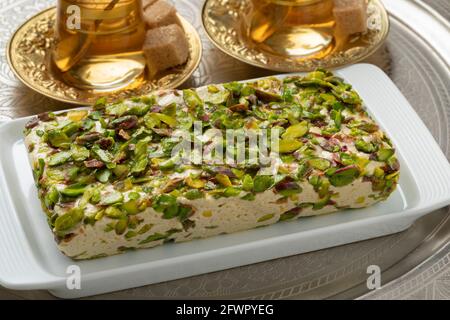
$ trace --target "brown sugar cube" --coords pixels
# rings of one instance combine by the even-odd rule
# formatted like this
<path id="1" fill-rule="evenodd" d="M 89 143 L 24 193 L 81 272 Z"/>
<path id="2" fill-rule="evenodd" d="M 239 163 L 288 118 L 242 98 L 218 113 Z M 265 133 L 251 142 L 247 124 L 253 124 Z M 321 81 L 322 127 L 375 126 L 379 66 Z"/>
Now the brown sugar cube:
<path id="1" fill-rule="evenodd" d="M 157 28 L 147 31 L 146 38 L 143 48 L 144 53 L 146 58 L 150 76 L 152 78 L 159 72 L 184 63 L 188 60 L 189 52 L 189 45 L 184 32 L 182 28 L 175 24 L 170 25 Z"/>
<path id="2" fill-rule="evenodd" d="M 181 23 L 177 15 L 177 11 L 173 6 L 162 0 L 160 0 L 145 8 L 144 11 L 144 19 L 147 24 L 149 28 L 154 28 L 173 24 L 177 24 L 181 26 Z"/>
<path id="3" fill-rule="evenodd" d="M 142 0 L 142 8 L 144 9 L 149 6 L 153 4 L 157 1 L 159 0 Z"/>
<path id="4" fill-rule="evenodd" d="M 367 5 L 366 0 L 334 0 L 334 7 L 333 12 L 336 23 L 336 28 L 341 32 L 345 34 L 349 35 L 357 33 L 362 33 L 367 31 Z"/>

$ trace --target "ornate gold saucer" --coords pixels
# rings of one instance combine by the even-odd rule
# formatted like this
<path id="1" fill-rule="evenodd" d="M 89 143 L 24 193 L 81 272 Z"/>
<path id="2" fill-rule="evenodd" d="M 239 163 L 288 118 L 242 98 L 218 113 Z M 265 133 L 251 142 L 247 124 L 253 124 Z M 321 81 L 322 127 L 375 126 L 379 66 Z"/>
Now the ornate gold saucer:
<path id="1" fill-rule="evenodd" d="M 388 35 L 389 29 L 389 20 L 388 15 L 380 0 L 368 0 L 368 31 L 363 34 L 351 36 L 344 41 L 335 45 L 333 49 L 320 58 L 296 57 L 272 53 L 255 44 L 248 35 L 249 15 L 252 11 L 252 0 L 206 0 L 203 7 L 202 16 L 202 21 L 207 34 L 211 41 L 223 52 L 239 60 L 258 67 L 283 72 L 291 72 L 310 71 L 319 67 L 332 68 L 360 61 L 368 57 L 380 47 Z"/>
<path id="2" fill-rule="evenodd" d="M 178 87 L 189 78 L 199 65 L 202 54 L 202 46 L 200 38 L 195 28 L 181 16 L 179 16 L 187 36 L 190 48 L 190 57 L 186 64 L 176 68 L 172 68 L 151 81 L 147 79 L 139 79 L 126 88 L 109 93 L 83 90 L 70 86 L 63 82 L 52 70 L 50 49 L 54 40 L 54 30 L 56 15 L 56 9 L 52 7 L 41 12 L 27 21 L 14 33 L 7 47 L 7 57 L 9 65 L 17 77 L 28 87 L 48 97 L 64 102 L 82 105 L 93 104 L 100 96 L 107 96 L 108 100 L 113 101 L 135 95 L 142 95 L 154 89 L 168 89 Z"/>

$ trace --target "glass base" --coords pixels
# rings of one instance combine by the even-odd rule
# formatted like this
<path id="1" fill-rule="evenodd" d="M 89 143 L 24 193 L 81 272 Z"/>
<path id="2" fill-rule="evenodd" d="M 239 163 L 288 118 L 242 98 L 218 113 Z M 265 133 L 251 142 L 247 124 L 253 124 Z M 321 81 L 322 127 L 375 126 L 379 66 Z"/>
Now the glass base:
<path id="1" fill-rule="evenodd" d="M 86 90 L 93 90 L 103 92 L 112 91 L 124 88 L 130 85 L 138 78 L 142 76 L 145 68 L 145 59 L 141 53 L 130 55 L 128 54 L 125 58 L 118 55 L 104 56 L 92 56 L 84 59 L 79 62 L 67 72 L 62 73 L 62 77 L 65 82 L 78 88 Z"/>
<path id="2" fill-rule="evenodd" d="M 262 43 L 260 45 L 264 50 L 269 51 L 274 54 L 285 56 L 289 56 L 297 58 L 310 58 L 313 56 L 318 58 L 327 54 L 332 50 L 333 44 L 333 36 L 331 33 L 314 28 L 299 26 L 294 26 L 290 27 L 285 27 L 278 30 L 274 33 Z"/>

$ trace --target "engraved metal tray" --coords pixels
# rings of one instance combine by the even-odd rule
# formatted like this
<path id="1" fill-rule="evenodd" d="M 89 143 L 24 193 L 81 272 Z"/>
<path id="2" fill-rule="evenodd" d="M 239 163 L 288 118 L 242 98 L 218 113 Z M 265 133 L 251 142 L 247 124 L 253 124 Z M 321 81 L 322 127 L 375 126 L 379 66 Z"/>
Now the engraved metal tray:
<path id="1" fill-rule="evenodd" d="M 449 288 L 445 286 L 445 279 L 450 273 L 450 210 L 446 208 L 427 215 L 406 231 L 398 234 L 324 250 L 164 283 L 99 296 L 95 298 L 265 298 L 269 299 L 292 298 L 358 298 L 407 298 L 449 298 Z M 449 5 L 447 0 L 436 0 L 423 2 L 406 0 L 383 1 L 391 15 L 391 31 L 386 43 L 379 51 L 366 61 L 378 65 L 391 77 L 424 121 L 448 158 L 450 158 L 450 76 L 448 59 L 450 51 L 443 40 L 450 34 L 448 21 L 437 13 L 448 14 Z M 43 97 L 26 88 L 17 81 L 7 66 L 4 53 L 0 57 L 0 118 L 12 118 L 34 114 L 45 110 L 67 108 L 68 106 Z M 204 49 L 204 54 L 200 67 L 184 86 L 198 86 L 208 83 L 251 78 L 273 74 L 268 71 L 249 66 L 223 54 L 210 43 L 205 34 L 201 32 Z M 3 0 L 0 4 L 0 19 L 5 30 L 0 37 L 0 49 L 4 49 L 11 34 L 23 20 L 52 5 L 54 1 L 44 0 Z M 202 31 L 200 11 L 203 0 L 178 0 L 176 4 L 181 14 L 188 18 L 198 30 Z M 368 265 L 378 265 L 382 270 L 382 289 L 369 293 L 366 284 Z M 42 291 L 13 291 L 0 288 L 0 298 L 53 298 L 49 293 Z M 408 24 L 409 20 L 415 22 L 414 27 Z M 425 19 L 426 24 L 416 23 Z"/>

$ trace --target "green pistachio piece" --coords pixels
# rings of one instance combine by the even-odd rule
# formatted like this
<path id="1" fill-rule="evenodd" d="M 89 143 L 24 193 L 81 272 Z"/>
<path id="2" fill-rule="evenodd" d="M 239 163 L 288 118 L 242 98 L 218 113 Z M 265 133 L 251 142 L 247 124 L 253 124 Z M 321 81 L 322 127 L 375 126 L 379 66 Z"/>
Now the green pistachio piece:
<path id="1" fill-rule="evenodd" d="M 239 179 L 243 177 L 245 173 L 243 170 L 235 169 L 237 168 L 232 168 L 231 170 L 234 175 L 238 178 L 239 178 Z"/>
<path id="2" fill-rule="evenodd" d="M 182 204 L 179 208 L 178 213 L 178 217 L 181 222 L 185 222 L 190 215 L 191 215 L 192 209 L 192 208 L 188 206 L 183 206 Z"/>
<path id="3" fill-rule="evenodd" d="M 378 167 L 374 169 L 374 176 L 378 178 L 382 178 L 385 174 L 384 170 L 382 168 Z"/>
<path id="4" fill-rule="evenodd" d="M 257 222 L 262 222 L 272 219 L 274 216 L 274 214 L 269 214 L 265 215 L 258 219 Z"/>
<path id="5" fill-rule="evenodd" d="M 246 174 L 243 178 L 242 182 L 242 186 L 243 190 L 248 191 L 252 191 L 254 187 L 254 183 L 252 177 L 250 175 Z"/>
<path id="6" fill-rule="evenodd" d="M 293 102 L 294 99 L 293 94 L 293 90 L 286 86 L 283 89 L 282 96 L 282 100 L 285 102 Z"/>
<path id="7" fill-rule="evenodd" d="M 386 161 L 394 155 L 395 151 L 394 149 L 383 149 L 385 148 L 378 150 L 377 155 L 377 160 L 382 162 Z"/>
<path id="8" fill-rule="evenodd" d="M 241 90 L 241 96 L 247 97 L 253 94 L 255 94 L 255 88 L 249 85 L 244 85 L 242 89 Z"/>
<path id="9" fill-rule="evenodd" d="M 144 123 L 147 128 L 151 129 L 159 126 L 161 122 L 159 119 L 153 116 L 153 113 L 150 113 L 144 116 Z"/>
<path id="10" fill-rule="evenodd" d="M 107 101 L 106 97 L 102 97 L 98 99 L 97 99 L 93 107 L 94 110 L 101 110 L 105 108 Z"/>
<path id="11" fill-rule="evenodd" d="M 188 90 L 183 90 L 183 95 L 184 101 L 189 108 L 190 109 L 194 109 L 197 107 L 203 106 L 203 102 L 202 101 L 198 95 L 197 92 L 191 89 L 186 89 Z"/>
<path id="12" fill-rule="evenodd" d="M 220 184 L 226 187 L 231 187 L 232 185 L 232 184 L 228 176 L 224 174 L 220 173 L 216 175 L 215 178 Z"/>
<path id="13" fill-rule="evenodd" d="M 137 236 L 138 234 L 138 233 L 132 230 L 128 231 L 125 235 L 125 238 L 128 239 L 130 239 Z"/>
<path id="14" fill-rule="evenodd" d="M 156 103 L 156 97 L 153 95 L 149 95 L 151 96 L 141 96 L 141 102 L 152 106 L 153 105 Z"/>
<path id="15" fill-rule="evenodd" d="M 239 196 L 239 195 L 241 192 L 241 190 L 237 188 L 231 187 L 227 187 L 223 192 L 223 196 L 226 197 L 234 197 Z"/>
<path id="16" fill-rule="evenodd" d="M 255 193 L 256 192 L 263 192 L 270 188 L 274 183 L 274 179 L 272 176 L 266 175 L 256 175 L 253 181 L 254 185 L 253 189 Z"/>
<path id="17" fill-rule="evenodd" d="M 61 151 L 50 156 L 48 161 L 48 165 L 51 166 L 55 166 L 63 164 L 71 159 L 71 157 L 72 153 L 68 151 Z"/>
<path id="18" fill-rule="evenodd" d="M 197 189 L 193 189 L 189 190 L 183 194 L 184 197 L 190 200 L 193 200 L 201 198 L 204 196 L 203 192 Z"/>
<path id="19" fill-rule="evenodd" d="M 120 192 L 114 191 L 110 193 L 109 193 L 105 196 L 103 198 L 101 202 L 101 205 L 111 205 L 115 204 L 120 203 L 123 201 L 123 194 Z"/>
<path id="20" fill-rule="evenodd" d="M 95 175 L 97 180 L 101 182 L 102 183 L 107 183 L 111 175 L 111 171 L 108 169 L 102 169 L 104 170 L 97 171 Z"/>
<path id="21" fill-rule="evenodd" d="M 160 163 L 159 164 L 159 169 L 165 171 L 173 169 L 176 165 L 177 159 L 173 158 L 168 159 Z"/>
<path id="22" fill-rule="evenodd" d="M 258 98 L 260 100 L 267 103 L 272 102 L 279 102 L 283 101 L 282 97 L 278 94 L 265 91 L 259 89 L 255 89 L 255 94 Z"/>
<path id="23" fill-rule="evenodd" d="M 114 167 L 113 162 L 114 158 L 112 154 L 109 152 L 100 148 L 101 147 L 95 146 L 92 148 L 92 152 L 103 162 L 106 163 L 108 167 Z"/>
<path id="24" fill-rule="evenodd" d="M 177 201 L 176 202 L 176 197 L 168 194 L 160 194 L 155 201 L 152 206 L 155 211 L 164 213 L 163 214 L 163 218 L 168 219 L 170 219 L 178 215 L 179 211 L 179 207 Z"/>
<path id="25" fill-rule="evenodd" d="M 220 92 L 220 90 L 217 86 L 213 85 L 208 85 L 207 88 L 209 93 L 216 93 Z"/>
<path id="26" fill-rule="evenodd" d="M 354 160 L 351 155 L 350 155 L 346 153 L 340 153 L 340 159 L 343 165 L 349 166 L 350 165 L 354 164 Z"/>
<path id="27" fill-rule="evenodd" d="M 328 204 L 330 200 L 330 196 L 328 196 L 322 199 L 318 202 L 314 204 L 312 208 L 314 209 L 312 210 L 319 210 L 323 208 L 327 205 L 328 205 Z"/>
<path id="28" fill-rule="evenodd" d="M 39 158 L 37 164 L 37 168 L 33 171 L 34 175 L 34 178 L 36 182 L 39 182 L 44 172 L 45 164 L 45 160 L 41 158 Z"/>
<path id="29" fill-rule="evenodd" d="M 142 235 L 143 234 L 147 233 L 153 226 L 152 224 L 145 224 L 145 226 L 144 224 L 138 232 L 138 234 Z"/>
<path id="30" fill-rule="evenodd" d="M 54 226 L 55 230 L 58 234 L 63 234 L 71 229 L 72 229 L 83 220 L 84 215 L 82 210 L 78 208 L 75 208 L 70 210 L 64 214 L 56 218 Z"/>
<path id="31" fill-rule="evenodd" d="M 359 157 L 355 159 L 355 165 L 361 170 L 359 171 L 363 171 L 366 166 L 370 163 L 370 160 L 365 158 Z"/>
<path id="32" fill-rule="evenodd" d="M 61 189 L 61 194 L 71 197 L 76 197 L 83 194 L 86 190 L 86 185 L 82 184 L 75 184 L 70 186 L 69 186 L 62 190 Z"/>
<path id="33" fill-rule="evenodd" d="M 336 129 L 340 130 L 341 129 L 342 119 L 342 115 L 341 110 L 337 111 L 336 110 L 332 110 L 331 113 L 331 117 L 334 121 L 336 128 Z"/>
<path id="34" fill-rule="evenodd" d="M 375 151 L 376 151 L 376 147 L 371 143 L 363 141 L 365 140 L 359 139 L 361 140 L 356 141 L 355 146 L 359 151 L 367 153 L 371 153 Z"/>
<path id="35" fill-rule="evenodd" d="M 357 125 L 357 128 L 361 130 L 365 131 L 369 133 L 373 133 L 379 130 L 379 126 L 374 123 L 362 122 L 362 123 Z"/>
<path id="36" fill-rule="evenodd" d="M 289 153 L 293 152 L 297 150 L 304 145 L 303 144 L 301 141 L 300 141 L 293 139 L 283 139 L 279 141 L 279 145 L 278 152 L 281 153 Z"/>
<path id="37" fill-rule="evenodd" d="M 314 79 L 318 79 L 322 80 L 326 77 L 326 73 L 325 72 L 320 70 L 316 70 L 316 71 L 311 72 L 307 74 L 304 78 L 310 80 Z"/>
<path id="38" fill-rule="evenodd" d="M 115 231 L 117 235 L 121 235 L 126 231 L 128 224 L 128 220 L 126 219 L 121 219 L 116 223 L 115 227 Z"/>
<path id="39" fill-rule="evenodd" d="M 156 234 L 151 235 L 145 239 L 139 242 L 140 245 L 149 243 L 154 241 L 161 240 L 162 240 L 168 237 L 168 235 L 164 235 L 159 233 L 154 233 Z"/>
<path id="40" fill-rule="evenodd" d="M 325 173 L 327 176 L 328 177 L 334 174 L 338 169 L 339 168 L 334 168 L 332 167 L 328 169 L 325 171 Z"/>
<path id="41" fill-rule="evenodd" d="M 124 218 L 125 214 L 119 209 L 115 207 L 109 206 L 105 211 L 105 215 L 110 218 L 115 219 L 119 219 Z"/>
<path id="42" fill-rule="evenodd" d="M 136 143 L 134 153 L 136 157 L 141 157 L 139 156 L 147 155 L 148 151 L 148 143 L 150 142 L 150 138 L 148 137 L 145 138 L 141 140 Z"/>
<path id="43" fill-rule="evenodd" d="M 252 193 L 248 193 L 240 198 L 243 200 L 250 201 L 254 201 L 255 199 L 255 195 Z"/>
<path id="44" fill-rule="evenodd" d="M 101 194 L 99 188 L 95 188 L 92 190 L 92 194 L 89 201 L 93 204 L 98 204 L 101 200 Z"/>
<path id="45" fill-rule="evenodd" d="M 129 168 L 128 165 L 124 164 L 119 164 L 118 166 L 117 164 L 115 168 L 113 168 L 113 172 L 117 177 L 122 178 L 126 176 L 129 172 Z"/>
<path id="46" fill-rule="evenodd" d="M 60 195 L 56 187 L 52 186 L 48 191 L 45 196 L 44 201 L 46 207 L 50 209 L 53 208 L 53 207 L 59 200 Z"/>
<path id="47" fill-rule="evenodd" d="M 198 189 L 203 188 L 205 185 L 205 181 L 201 179 L 195 178 L 194 178 L 191 176 L 190 176 L 185 179 L 186 186 L 187 185 L 193 188 Z"/>
<path id="48" fill-rule="evenodd" d="M 280 182 L 276 187 L 276 189 L 281 196 L 287 197 L 296 194 L 301 193 L 303 190 L 298 183 L 294 182 Z"/>
<path id="49" fill-rule="evenodd" d="M 89 157 L 90 153 L 88 149 L 84 147 L 80 146 L 76 144 L 72 144 L 71 147 L 72 160 L 77 161 L 77 162 L 86 160 Z"/>
<path id="50" fill-rule="evenodd" d="M 308 164 L 312 167 L 319 170 L 324 171 L 328 169 L 331 165 L 331 163 L 329 160 L 322 158 L 314 158 L 309 160 L 308 159 Z"/>
<path id="51" fill-rule="evenodd" d="M 217 91 L 219 92 L 211 93 L 205 98 L 205 102 L 210 103 L 215 105 L 224 104 L 227 100 L 230 94 L 230 92 L 226 91 Z"/>
<path id="52" fill-rule="evenodd" d="M 143 177 L 136 178 L 134 177 L 131 178 L 131 182 L 134 184 L 140 184 L 152 181 L 153 179 L 154 178 L 147 176 L 145 176 Z"/>
<path id="53" fill-rule="evenodd" d="M 54 147 L 58 147 L 56 148 L 68 146 L 71 142 L 70 138 L 64 133 L 62 131 L 58 130 L 50 130 L 47 132 L 47 136 L 48 142 Z"/>
<path id="54" fill-rule="evenodd" d="M 238 82 L 229 82 L 231 83 L 227 83 L 223 84 L 223 87 L 232 93 L 237 96 L 239 96 L 241 95 L 241 91 L 243 87 L 243 84 Z"/>
<path id="55" fill-rule="evenodd" d="M 143 116 L 150 110 L 150 104 L 135 104 L 125 112 L 126 115 L 130 115 Z"/>
<path id="56" fill-rule="evenodd" d="M 309 129 L 308 126 L 308 122 L 304 121 L 303 121 L 299 123 L 288 127 L 284 134 L 282 136 L 283 139 L 293 139 L 297 138 L 302 137 L 307 133 Z"/>
<path id="57" fill-rule="evenodd" d="M 131 200 L 126 202 L 120 207 L 129 214 L 132 215 L 134 215 L 140 212 L 142 210 L 139 210 L 138 206 L 138 202 L 135 200 Z"/>
<path id="58" fill-rule="evenodd" d="M 350 184 L 359 177 L 360 173 L 360 171 L 358 167 L 354 166 L 350 166 L 338 170 L 333 174 L 329 177 L 329 180 L 332 185 L 336 187 L 340 187 L 345 186 Z"/>
<path id="59" fill-rule="evenodd" d="M 170 116 L 165 114 L 159 113 L 152 113 L 150 116 L 154 118 L 155 118 L 161 122 L 163 122 L 169 126 L 173 128 L 176 127 L 177 123 L 177 122 L 176 118 Z"/>
<path id="60" fill-rule="evenodd" d="M 146 155 L 144 155 L 134 163 L 131 169 L 131 173 L 141 173 L 141 172 L 145 171 L 149 161 Z"/>
<path id="61" fill-rule="evenodd" d="M 128 194 L 128 198 L 131 200 L 136 200 L 140 198 L 140 194 L 137 192 L 131 192 Z"/>
<path id="62" fill-rule="evenodd" d="M 316 188 L 319 187 L 320 183 L 320 177 L 317 175 L 313 175 L 309 177 L 309 180 L 308 180 L 310 184 Z"/>
<path id="63" fill-rule="evenodd" d="M 279 221 L 285 221 L 290 220 L 294 218 L 300 214 L 301 210 L 300 208 L 294 208 L 280 215 L 280 217 Z"/>
<path id="64" fill-rule="evenodd" d="M 78 131 L 81 127 L 82 126 L 81 123 L 76 123 L 72 122 L 65 126 L 61 129 L 62 133 L 69 137 Z"/>
<path id="65" fill-rule="evenodd" d="M 318 193 L 320 198 L 321 198 L 325 197 L 329 195 L 329 188 L 331 184 L 330 184 L 329 180 L 325 179 L 321 179 L 320 184 L 320 185 L 318 188 Z"/>

